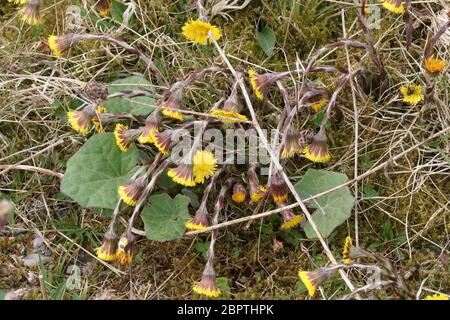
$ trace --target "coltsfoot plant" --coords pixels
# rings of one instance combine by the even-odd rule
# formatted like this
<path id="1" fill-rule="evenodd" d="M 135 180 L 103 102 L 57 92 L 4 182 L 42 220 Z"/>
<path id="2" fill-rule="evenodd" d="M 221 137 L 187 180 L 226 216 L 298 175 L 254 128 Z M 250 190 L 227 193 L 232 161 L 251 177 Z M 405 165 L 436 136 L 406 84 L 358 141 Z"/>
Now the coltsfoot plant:
<path id="1" fill-rule="evenodd" d="M 372 166 L 362 174 L 358 170 L 358 108 L 371 101 L 386 108 L 391 105 L 420 112 L 425 108 L 444 108 L 442 101 L 448 90 L 438 85 L 442 77 L 448 77 L 446 56 L 437 44 L 450 26 L 449 19 L 424 43 L 416 38 L 410 17 L 418 14 L 422 4 L 411 4 L 409 0 L 384 0 L 379 3 L 353 0 L 340 11 L 345 29 L 345 19 L 356 18 L 358 30 L 344 31 L 342 38 L 313 50 L 306 58 L 287 62 L 285 70 L 271 71 L 227 54 L 227 50 L 237 42 L 227 37 L 223 17 L 229 21 L 237 11 L 248 8 L 250 1 L 205 1 L 197 0 L 196 17 L 187 18 L 179 33 L 181 47 L 188 52 L 194 67 L 197 51 L 207 52 L 210 64 L 174 78 L 167 71 L 168 65 L 149 56 L 147 51 L 117 37 L 112 34 L 77 32 L 48 35 L 47 45 L 56 59 L 70 62 L 72 51 L 89 42 L 110 44 L 138 58 L 137 67 L 142 68 L 142 74 L 120 75 L 108 83 L 88 82 L 76 98 L 82 102 L 66 113 L 67 121 L 75 132 L 87 138 L 84 144 L 69 160 L 61 183 L 62 192 L 83 207 L 112 210 L 109 226 L 105 226 L 103 242 L 95 251 L 97 258 L 110 263 L 130 265 L 139 249 L 136 240 L 141 237 L 160 242 L 201 234 L 209 235 L 209 247 L 206 254 L 206 266 L 191 290 L 196 294 L 218 299 L 222 294 L 216 280 L 215 251 L 222 228 L 272 215 L 280 215 L 278 228 L 283 232 L 298 229 L 309 239 L 320 243 L 330 263 L 310 271 L 300 270 L 297 275 L 311 297 L 316 295 L 321 284 L 335 274 L 341 277 L 351 292 L 343 298 L 362 298 L 386 288 L 394 289 L 397 296 L 410 299 L 421 298 L 408 280 L 408 274 L 389 259 L 373 250 L 363 248 L 347 236 L 340 260 L 330 248 L 342 246 L 331 237 L 335 230 L 342 232 L 361 196 L 350 187 L 398 160 L 419 146 L 449 132 L 449 126 L 435 123 L 425 140 Z M 386 19 L 395 19 L 394 26 L 406 29 L 404 38 L 397 39 L 404 54 L 419 57 L 419 63 L 402 64 L 400 70 L 392 63 L 390 54 L 383 51 L 384 37 L 377 38 L 368 18 L 381 10 Z M 355 134 L 355 175 L 350 180 L 345 170 L 336 169 L 342 154 L 337 151 L 350 146 L 339 144 L 340 127 L 353 120 Z M 43 0 L 18 1 L 24 22 L 34 26 L 42 23 Z M 118 1 L 100 0 L 87 9 L 93 15 L 106 21 L 125 12 L 117 9 Z M 345 271 L 356 270 L 375 274 L 371 281 L 356 288 Z M 267 55 L 271 57 L 276 42 L 273 30 L 258 35 L 258 41 Z M 276 127 L 269 132 L 265 122 L 268 112 L 275 119 Z M 200 106 L 192 104 L 191 93 L 205 98 Z M 437 292 L 425 299 L 449 299 L 444 293 Z M 294 172 L 288 169 L 291 163 L 310 168 Z M 240 216 L 224 214 L 231 207 L 239 208 Z M 129 38 L 139 37 L 138 31 L 130 31 Z M 66 77 L 65 64 L 61 64 L 61 76 Z M 260 213 L 263 204 L 271 210 Z M 187 194 L 202 198 L 198 202 Z M 361 237 L 356 227 L 354 236 Z M 163 179 L 170 187 L 162 187 Z"/>

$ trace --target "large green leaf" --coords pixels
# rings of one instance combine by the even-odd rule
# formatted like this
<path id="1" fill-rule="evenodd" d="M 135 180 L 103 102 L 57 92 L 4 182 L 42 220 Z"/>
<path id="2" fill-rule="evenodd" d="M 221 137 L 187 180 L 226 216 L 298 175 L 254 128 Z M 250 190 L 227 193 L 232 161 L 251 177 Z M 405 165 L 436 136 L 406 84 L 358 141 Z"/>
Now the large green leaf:
<path id="1" fill-rule="evenodd" d="M 312 215 L 312 217 L 322 236 L 327 237 L 338 226 L 347 220 L 351 215 L 354 199 L 350 191 L 347 187 L 343 187 L 311 201 L 307 204 L 309 208 L 317 208 Z M 321 170 L 309 169 L 300 181 L 294 187 L 302 199 L 307 198 L 328 190 L 334 187 L 349 181 L 346 175 L 339 173 Z M 312 239 L 317 237 L 309 222 L 304 223 L 305 232 L 308 238 Z"/>
<path id="2" fill-rule="evenodd" d="M 272 56 L 276 41 L 274 32 L 270 27 L 266 26 L 265 26 L 261 29 L 257 28 L 256 33 L 256 38 L 260 46 L 268 57 L 270 58 Z"/>
<path id="3" fill-rule="evenodd" d="M 108 112 L 120 114 L 147 115 L 152 111 L 155 100 L 149 97 L 140 97 L 130 98 L 117 97 L 107 100 L 103 103 Z M 149 81 L 139 76 L 131 76 L 126 78 L 117 80 L 111 83 L 108 88 L 108 93 L 111 94 L 125 90 L 144 89 L 151 90 L 151 85 Z"/>
<path id="4" fill-rule="evenodd" d="M 144 227 L 147 238 L 151 240 L 164 241 L 172 240 L 182 237 L 186 231 L 185 227 L 185 223 L 191 218 L 188 211 L 189 198 L 179 194 L 173 200 L 167 193 L 152 195 L 149 199 L 150 205 L 143 209 L 141 217 L 144 223 Z"/>
<path id="5" fill-rule="evenodd" d="M 117 190 L 119 186 L 126 183 L 131 176 L 138 161 L 138 150 L 133 146 L 126 152 L 121 152 L 115 143 L 114 137 L 113 133 L 102 133 L 92 136 L 78 152 L 69 159 L 64 177 L 61 184 L 61 191 L 68 196 L 75 200 L 83 207 L 91 207 L 113 209 L 118 201 L 118 194 Z"/>

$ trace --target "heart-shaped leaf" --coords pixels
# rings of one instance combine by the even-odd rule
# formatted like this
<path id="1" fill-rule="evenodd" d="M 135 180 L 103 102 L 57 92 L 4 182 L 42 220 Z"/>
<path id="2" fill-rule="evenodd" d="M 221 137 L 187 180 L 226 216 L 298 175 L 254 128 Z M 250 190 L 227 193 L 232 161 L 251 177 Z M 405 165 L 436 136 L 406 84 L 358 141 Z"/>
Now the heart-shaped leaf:
<path id="1" fill-rule="evenodd" d="M 149 199 L 150 205 L 143 209 L 141 216 L 144 223 L 144 227 L 147 238 L 151 240 L 162 241 L 166 241 L 176 239 L 182 237 L 186 231 L 185 224 L 191 218 L 188 212 L 189 198 L 179 194 L 173 200 L 167 193 L 152 195 Z"/>
<path id="2" fill-rule="evenodd" d="M 323 237 L 329 236 L 332 231 L 348 219 L 351 215 L 354 199 L 350 191 L 347 187 L 343 187 L 311 201 L 307 203 L 308 207 L 313 208 L 317 208 L 312 215 L 314 221 Z M 349 181 L 346 175 L 339 173 L 321 170 L 309 169 L 300 181 L 294 187 L 301 198 L 307 198 L 328 190 Z M 304 230 L 308 238 L 313 239 L 317 237 L 309 222 L 304 223 Z"/>
<path id="3" fill-rule="evenodd" d="M 121 152 L 115 143 L 114 137 L 113 133 L 102 133 L 92 136 L 78 152 L 69 159 L 64 177 L 61 184 L 61 191 L 66 195 L 78 202 L 82 207 L 94 207 L 99 208 L 114 209 L 118 200 L 118 187 L 128 181 L 131 176 L 138 161 L 138 150 L 133 146 L 126 152 Z"/>

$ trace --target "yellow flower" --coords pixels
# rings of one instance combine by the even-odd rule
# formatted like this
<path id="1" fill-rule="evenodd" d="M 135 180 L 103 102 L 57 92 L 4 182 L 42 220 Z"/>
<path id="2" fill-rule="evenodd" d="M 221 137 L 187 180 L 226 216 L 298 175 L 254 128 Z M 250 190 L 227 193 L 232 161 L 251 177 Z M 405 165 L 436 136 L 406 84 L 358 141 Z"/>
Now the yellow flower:
<path id="1" fill-rule="evenodd" d="M 331 158 L 331 155 L 328 149 L 327 138 L 325 132 L 319 131 L 313 138 L 311 143 L 305 147 L 304 152 L 306 158 L 314 162 L 323 163 L 329 162 Z"/>
<path id="2" fill-rule="evenodd" d="M 284 203 L 288 198 L 288 193 L 289 191 L 287 186 L 283 178 L 281 173 L 278 171 L 272 175 L 271 180 L 271 184 L 270 188 L 273 200 L 276 202 L 274 203 L 280 204 Z"/>
<path id="3" fill-rule="evenodd" d="M 182 34 L 188 39 L 196 43 L 204 45 L 213 41 L 209 37 L 209 33 L 210 31 L 215 40 L 219 40 L 222 35 L 221 29 L 207 22 L 198 19 L 196 20 L 190 20 L 183 25 L 182 30 Z"/>
<path id="4" fill-rule="evenodd" d="M 330 275 L 330 271 L 325 268 L 319 268 L 319 269 L 312 271 L 302 271 L 300 270 L 298 274 L 300 279 L 303 283 L 307 289 L 308 291 L 309 296 L 313 297 L 315 293 L 317 288 L 324 280 L 328 279 Z"/>
<path id="5" fill-rule="evenodd" d="M 128 150 L 132 144 L 133 141 L 128 129 L 128 127 L 122 124 L 118 123 L 115 128 L 114 130 L 114 134 L 116 143 L 121 151 L 124 152 L 128 151 Z"/>
<path id="6" fill-rule="evenodd" d="M 200 150 L 196 152 L 193 158 L 193 171 L 195 178 L 195 182 L 200 183 L 204 183 L 205 179 L 213 175 L 217 169 L 217 160 L 212 152 L 209 152 Z"/>
<path id="7" fill-rule="evenodd" d="M 219 297 L 221 294 L 221 290 L 217 287 L 208 287 L 199 283 L 197 284 L 195 284 L 192 289 L 195 293 L 202 295 L 204 295 L 208 297 L 215 298 Z"/>
<path id="8" fill-rule="evenodd" d="M 144 187 L 142 179 L 135 179 L 137 180 L 132 180 L 129 182 L 124 186 L 119 186 L 118 191 L 120 197 L 124 202 L 130 206 L 135 206 L 139 198 Z"/>
<path id="9" fill-rule="evenodd" d="M 259 202 L 262 198 L 264 198 L 267 192 L 267 189 L 263 186 L 259 186 L 259 189 L 252 193 L 251 196 L 251 202 L 255 203 Z"/>
<path id="10" fill-rule="evenodd" d="M 11 2 L 15 4 L 26 4 L 28 0 L 8 0 L 8 2 Z"/>
<path id="11" fill-rule="evenodd" d="M 124 236 L 123 234 L 119 240 L 117 249 L 116 254 L 116 259 L 119 263 L 123 265 L 132 263 L 133 257 L 133 250 L 135 237 L 130 233 L 130 234 L 125 233 L 125 235 Z"/>
<path id="12" fill-rule="evenodd" d="M 264 98 L 264 94 L 260 87 L 260 81 L 258 77 L 259 76 L 253 68 L 250 68 L 248 71 L 251 86 L 256 96 L 259 100 L 263 100 Z"/>
<path id="13" fill-rule="evenodd" d="M 302 149 L 303 144 L 302 142 L 301 135 L 294 127 L 290 127 L 288 130 L 285 141 L 284 146 L 283 144 L 282 154 L 281 154 L 283 158 L 290 158 L 294 156 L 295 154 L 300 153 L 302 152 L 303 148 Z"/>
<path id="14" fill-rule="evenodd" d="M 151 141 L 163 155 L 168 155 L 170 150 L 171 140 L 171 132 L 170 130 L 166 130 L 162 132 L 154 131 L 151 133 L 152 141 Z"/>
<path id="15" fill-rule="evenodd" d="M 422 299 L 423 300 L 449 300 L 449 296 L 448 296 L 444 294 L 436 294 L 432 295 L 429 295 Z"/>
<path id="16" fill-rule="evenodd" d="M 184 118 L 183 114 L 177 111 L 167 109 L 163 109 L 162 114 L 176 120 L 183 121 L 184 119 Z"/>
<path id="17" fill-rule="evenodd" d="M 405 9 L 402 3 L 402 0 L 380 0 L 380 1 L 385 8 L 390 11 L 397 14 L 401 14 L 405 12 Z"/>
<path id="18" fill-rule="evenodd" d="M 416 104 L 424 99 L 424 97 L 422 93 L 422 86 L 411 83 L 405 86 L 401 87 L 400 90 L 403 96 L 403 101 L 407 103 L 415 105 Z"/>
<path id="19" fill-rule="evenodd" d="M 97 0 L 95 7 L 99 12 L 99 16 L 104 17 L 108 16 L 109 13 L 112 9 L 112 1 L 110 0 Z"/>
<path id="20" fill-rule="evenodd" d="M 57 42 L 58 38 L 58 37 L 54 35 L 50 35 L 48 39 L 48 41 L 49 47 L 55 56 L 60 57 L 61 57 L 62 53 L 58 46 Z"/>
<path id="21" fill-rule="evenodd" d="M 232 123 L 242 121 L 247 121 L 248 119 L 246 116 L 239 113 L 234 109 L 234 110 L 227 111 L 222 109 L 215 109 L 210 112 L 210 114 L 221 117 L 221 121 L 228 123 Z"/>
<path id="22" fill-rule="evenodd" d="M 85 110 L 80 110 L 82 111 L 71 111 L 67 112 L 67 118 L 69 123 L 75 131 L 86 135 L 90 127 L 90 123 L 91 117 L 89 114 L 89 112 Z"/>
<path id="23" fill-rule="evenodd" d="M 96 109 L 96 113 L 93 117 L 92 119 L 92 123 L 93 123 L 97 132 L 103 132 L 103 129 L 99 115 L 103 113 L 106 113 L 106 108 L 100 105 L 98 105 Z"/>
<path id="24" fill-rule="evenodd" d="M 345 240 L 345 243 L 343 249 L 343 263 L 346 264 L 350 264 L 351 260 L 349 253 L 350 253 L 350 249 L 352 245 L 352 238 L 348 236 L 347 236 Z"/>
<path id="25" fill-rule="evenodd" d="M 214 270 L 210 261 L 208 261 L 202 274 L 201 281 L 195 284 L 192 289 L 194 292 L 209 297 L 216 298 L 220 296 L 221 292 L 217 285 L 216 280 L 216 276 Z"/>
<path id="26" fill-rule="evenodd" d="M 329 100 L 325 98 L 323 98 L 318 101 L 311 104 L 311 108 L 316 112 L 318 112 L 320 111 L 328 104 Z"/>
<path id="27" fill-rule="evenodd" d="M 111 262 L 109 261 L 114 261 L 116 258 L 117 241 L 117 237 L 114 232 L 107 231 L 109 232 L 105 233 L 104 239 L 101 247 L 95 249 L 97 257 L 101 260 Z"/>
<path id="28" fill-rule="evenodd" d="M 168 170 L 168 175 L 173 181 L 182 185 L 190 187 L 195 186 L 196 183 L 194 179 L 193 169 L 193 165 L 184 164 L 180 164 L 177 168 L 173 168 Z"/>
<path id="29" fill-rule="evenodd" d="M 185 225 L 188 230 L 203 230 L 209 226 L 208 221 L 208 212 L 206 206 L 206 205 L 203 201 L 202 203 L 197 210 L 195 215 L 194 218 L 186 222 Z"/>
<path id="30" fill-rule="evenodd" d="M 299 271 L 299 277 L 300 279 L 303 283 L 308 291 L 309 296 L 314 296 L 316 290 L 316 286 L 311 278 L 311 272 L 303 271 Z"/>
<path id="31" fill-rule="evenodd" d="M 425 58 L 424 65 L 426 70 L 431 73 L 437 73 L 441 71 L 445 68 L 447 64 L 446 61 L 443 60 L 437 57 L 430 57 L 426 59 Z"/>
<path id="32" fill-rule="evenodd" d="M 232 200 L 237 203 L 241 203 L 245 201 L 246 195 L 246 191 L 243 185 L 239 183 L 236 183 L 233 188 Z"/>
<path id="33" fill-rule="evenodd" d="M 28 0 L 23 8 L 21 12 L 22 14 L 22 20 L 26 23 L 30 25 L 38 25 L 41 21 L 40 9 L 41 5 L 41 0 Z"/>
<path id="34" fill-rule="evenodd" d="M 191 231 L 199 230 L 203 230 L 207 228 L 208 227 L 200 223 L 194 223 L 193 220 L 191 220 L 187 222 L 186 221 L 185 225 L 188 230 L 193 230 Z"/>
<path id="35" fill-rule="evenodd" d="M 290 229 L 298 225 L 302 220 L 302 216 L 300 215 L 294 215 L 293 217 L 283 223 L 280 227 L 280 229 L 285 230 Z"/>

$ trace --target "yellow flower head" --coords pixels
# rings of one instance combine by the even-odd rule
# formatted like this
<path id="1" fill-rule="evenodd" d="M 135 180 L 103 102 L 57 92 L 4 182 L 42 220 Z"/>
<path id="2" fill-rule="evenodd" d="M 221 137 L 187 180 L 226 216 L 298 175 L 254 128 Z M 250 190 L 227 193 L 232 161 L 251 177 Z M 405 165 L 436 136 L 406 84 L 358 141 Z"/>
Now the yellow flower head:
<path id="1" fill-rule="evenodd" d="M 207 226 L 200 223 L 196 224 L 198 223 L 193 222 L 193 220 L 190 220 L 185 223 L 185 226 L 188 230 L 193 231 L 199 230 L 203 230 L 207 228 Z"/>
<path id="2" fill-rule="evenodd" d="M 258 202 L 265 197 L 267 193 L 267 189 L 263 186 L 258 186 L 258 190 L 257 188 L 254 193 L 253 191 L 251 194 L 251 201 L 252 203 L 256 203 Z"/>
<path id="3" fill-rule="evenodd" d="M 22 20 L 26 23 L 30 25 L 38 25 L 41 21 L 40 9 L 41 7 L 41 0 L 28 0 L 26 4 L 23 8 L 21 14 L 22 12 Z"/>
<path id="4" fill-rule="evenodd" d="M 109 232 L 105 233 L 104 239 L 101 247 L 95 249 L 98 258 L 104 261 L 109 261 L 107 262 L 114 261 L 116 258 L 117 240 L 117 235 L 113 232 Z"/>
<path id="5" fill-rule="evenodd" d="M 300 270 L 298 274 L 300 279 L 303 283 L 304 284 L 308 291 L 309 296 L 313 297 L 315 293 L 317 288 L 324 280 L 328 279 L 330 272 L 323 268 L 322 268 L 312 271 L 302 271 Z"/>
<path id="6" fill-rule="evenodd" d="M 381 4 L 382 2 L 383 7 L 392 12 L 397 14 L 401 14 L 405 12 L 405 9 L 402 3 L 402 0 L 380 0 Z"/>
<path id="7" fill-rule="evenodd" d="M 195 293 L 209 297 L 213 298 L 217 298 L 221 295 L 221 291 L 218 287 L 216 281 L 216 276 L 214 271 L 210 262 L 208 261 L 202 274 L 201 281 L 195 284 L 192 289 Z"/>
<path id="8" fill-rule="evenodd" d="M 286 211 L 282 211 L 284 221 L 282 225 L 281 224 L 280 229 L 284 230 L 291 229 L 298 225 L 303 219 L 301 215 L 295 215 L 291 214 L 287 215 L 283 214 L 283 212 L 287 211 L 289 210 L 284 210 Z"/>
<path id="9" fill-rule="evenodd" d="M 205 203 L 202 203 L 197 210 L 195 215 L 194 218 L 190 220 L 185 223 L 186 228 L 193 231 L 198 230 L 203 230 L 209 226 L 208 219 L 208 212 Z"/>
<path id="10" fill-rule="evenodd" d="M 102 132 L 104 131 L 101 123 L 100 115 L 107 112 L 106 108 L 100 105 L 98 105 L 96 109 L 96 113 L 92 118 L 92 123 L 94 124 L 96 132 Z"/>
<path id="11" fill-rule="evenodd" d="M 88 111 L 86 110 L 88 109 L 84 109 L 80 111 L 71 111 L 67 112 L 67 118 L 69 123 L 74 130 L 78 132 L 83 134 L 87 134 L 91 125 L 90 122 L 92 117 Z"/>
<path id="12" fill-rule="evenodd" d="M 163 155 L 168 155 L 170 150 L 172 133 L 170 130 L 166 130 L 162 132 L 154 131 L 151 134 L 152 139 L 151 140 L 152 142 Z"/>
<path id="13" fill-rule="evenodd" d="M 144 188 L 143 179 L 135 179 L 137 180 L 133 180 L 129 181 L 126 185 L 119 186 L 118 191 L 120 197 L 124 202 L 130 206 L 135 206 Z"/>
<path id="14" fill-rule="evenodd" d="M 345 240 L 345 243 L 343 249 L 343 263 L 346 264 L 350 264 L 351 260 L 350 255 L 350 249 L 352 245 L 352 238 L 348 236 L 347 236 Z"/>
<path id="15" fill-rule="evenodd" d="M 190 187 L 195 186 L 196 183 L 194 177 L 193 169 L 193 165 L 185 164 L 180 164 L 178 167 L 169 169 L 168 174 L 168 175 L 173 181 L 182 185 Z"/>
<path id="16" fill-rule="evenodd" d="M 414 105 L 423 100 L 424 98 L 423 94 L 422 93 L 422 86 L 411 83 L 405 86 L 401 87 L 400 90 L 403 96 L 403 101 L 410 104 Z"/>
<path id="17" fill-rule="evenodd" d="M 288 130 L 285 141 L 283 147 L 281 155 L 284 158 L 289 158 L 293 157 L 296 153 L 301 153 L 303 149 L 303 145 L 301 137 L 301 135 L 294 127 L 290 127 Z"/>
<path id="18" fill-rule="evenodd" d="M 436 294 L 432 295 L 429 295 L 422 299 L 423 300 L 449 300 L 449 296 L 448 296 L 444 294 Z"/>
<path id="19" fill-rule="evenodd" d="M 183 114 L 177 111 L 171 110 L 169 109 L 165 109 L 161 112 L 166 116 L 176 120 L 183 121 L 184 119 L 184 118 Z"/>
<path id="20" fill-rule="evenodd" d="M 28 0 L 8 0 L 8 2 L 16 4 L 26 4 Z"/>
<path id="21" fill-rule="evenodd" d="M 117 249 L 116 254 L 116 259 L 119 263 L 123 265 L 127 264 L 131 264 L 131 263 L 133 259 L 133 250 L 134 246 L 135 238 L 131 233 L 127 233 L 123 235 L 122 235 L 120 239 L 119 240 Z"/>
<path id="22" fill-rule="evenodd" d="M 148 116 L 146 120 L 145 125 L 140 136 L 138 137 L 138 141 L 143 144 L 148 143 L 154 143 L 153 134 L 157 132 L 158 132 L 158 128 L 160 123 L 160 117 L 159 110 L 156 109 Z"/>
<path id="23" fill-rule="evenodd" d="M 61 57 L 64 52 L 68 50 L 78 41 L 78 37 L 75 34 L 71 33 L 69 34 L 59 36 L 51 35 L 50 35 L 48 39 L 48 43 L 49 47 L 55 56 L 60 57 Z"/>
<path id="24" fill-rule="evenodd" d="M 124 152 L 128 151 L 133 142 L 133 138 L 128 127 L 122 124 L 119 123 L 115 125 L 114 134 L 116 143 L 121 151 Z"/>
<path id="25" fill-rule="evenodd" d="M 198 19 L 196 20 L 190 20 L 183 25 L 182 30 L 182 34 L 188 39 L 196 43 L 204 45 L 213 41 L 209 37 L 209 31 L 217 42 L 220 39 L 222 35 L 221 29 L 207 22 Z"/>
<path id="26" fill-rule="evenodd" d="M 322 131 L 319 131 L 313 138 L 311 143 L 305 147 L 304 152 L 306 158 L 311 161 L 321 163 L 325 163 L 330 161 L 331 157 L 328 147 L 326 134 Z"/>
<path id="27" fill-rule="evenodd" d="M 253 92 L 254 90 L 255 95 L 259 100 L 263 100 L 265 92 L 262 91 L 262 82 L 261 77 L 258 73 L 257 75 L 256 71 L 252 68 L 251 67 L 248 71 L 250 82 Z"/>
<path id="28" fill-rule="evenodd" d="M 286 202 L 288 198 L 288 188 L 280 172 L 278 171 L 272 175 L 270 191 L 271 191 L 272 197 L 275 202 L 275 203 L 280 204 Z"/>
<path id="29" fill-rule="evenodd" d="M 217 160 L 212 152 L 209 152 L 200 150 L 195 153 L 193 160 L 193 171 L 195 178 L 195 182 L 200 183 L 204 183 L 205 179 L 209 178 L 209 177 L 214 175 L 214 174 L 217 169 Z"/>
<path id="30" fill-rule="evenodd" d="M 329 100 L 327 98 L 323 98 L 318 101 L 312 103 L 310 106 L 315 112 L 319 112 L 328 104 Z"/>
<path id="31" fill-rule="evenodd" d="M 437 73 L 441 71 L 445 68 L 447 64 L 446 61 L 441 59 L 436 56 L 437 57 L 430 57 L 425 59 L 424 64 L 426 70 L 431 73 Z"/>
<path id="32" fill-rule="evenodd" d="M 246 191 L 243 185 L 239 183 L 236 183 L 233 188 L 232 200 L 237 203 L 241 203 L 245 201 L 246 195 Z"/>
<path id="33" fill-rule="evenodd" d="M 248 119 L 246 116 L 239 113 L 234 110 L 226 111 L 222 109 L 215 109 L 210 112 L 210 114 L 220 117 L 220 120 L 227 123 L 233 123 L 243 121 L 247 121 Z"/>
<path id="34" fill-rule="evenodd" d="M 99 12 L 99 16 L 104 17 L 108 16 L 110 11 L 112 10 L 112 1 L 110 0 L 97 0 L 95 7 L 98 11 Z"/>

